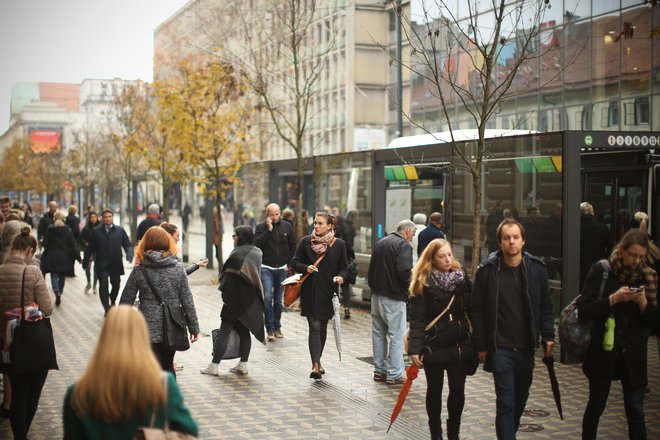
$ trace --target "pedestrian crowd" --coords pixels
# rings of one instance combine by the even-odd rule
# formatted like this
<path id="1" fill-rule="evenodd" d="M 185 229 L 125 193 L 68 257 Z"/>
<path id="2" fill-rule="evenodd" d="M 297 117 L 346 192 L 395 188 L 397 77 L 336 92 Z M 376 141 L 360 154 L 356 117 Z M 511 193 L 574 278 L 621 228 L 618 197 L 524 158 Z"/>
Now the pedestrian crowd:
<path id="1" fill-rule="evenodd" d="M 82 223 L 73 205 L 65 216 L 53 200 L 41 218 L 34 217 L 28 205 L 13 206 L 5 196 L 0 197 L 0 340 L 4 389 L 0 415 L 9 418 L 15 439 L 26 439 L 50 368 L 36 354 L 33 368 L 19 371 L 12 362 L 12 338 L 22 321 L 49 323 L 48 316 L 63 303 L 66 276 L 74 276 L 74 263 L 82 263 L 86 279 L 85 294 L 98 294 L 106 318 L 95 349 L 81 377 L 67 389 L 63 408 L 64 439 L 129 438 L 146 429 L 171 429 L 194 436 L 199 433 L 176 383 L 175 354 L 199 340 L 200 328 L 188 277 L 209 262 L 205 258 L 186 266 L 178 258 L 179 227 L 162 219 L 159 205 L 149 205 L 146 218 L 138 226 L 135 247 L 122 227 L 114 223 L 113 211 L 87 209 Z M 553 359 L 555 340 L 553 299 L 549 286 L 551 255 L 536 255 L 541 231 L 536 208 L 529 208 L 524 222 L 513 211 L 497 202 L 486 219 L 487 254 L 472 277 L 455 255 L 445 232 L 443 212 L 416 213 L 374 244 L 367 273 L 370 297 L 374 381 L 397 387 L 409 381 L 404 356 L 425 372 L 427 425 L 432 439 L 459 439 L 467 384 L 480 365 L 493 376 L 496 410 L 494 425 L 497 439 L 515 439 L 532 385 L 536 352 L 540 347 L 545 359 Z M 354 244 L 354 212 L 343 217 L 335 207 L 300 214 L 304 224 L 296 228 L 295 210 L 270 203 L 265 207 L 265 220 L 258 224 L 244 207 L 245 224 L 235 223 L 232 252 L 220 267 L 218 280 L 223 302 L 218 330 L 214 331 L 212 359 L 200 373 L 217 377 L 222 360 L 239 359 L 229 372 L 247 376 L 252 335 L 263 345 L 283 337 L 284 284 L 298 285 L 301 315 L 307 319 L 311 379 L 321 380 L 326 373 L 322 360 L 330 319 L 340 319 L 340 297 L 344 319 L 350 319 L 351 295 L 358 274 Z M 657 295 L 659 251 L 648 234 L 648 216 L 641 211 L 633 216 L 630 229 L 615 242 L 606 226 L 596 220 L 592 204 L 581 203 L 580 317 L 591 325 L 590 342 L 582 367 L 590 388 L 582 423 L 582 439 L 595 439 L 613 380 L 621 380 L 630 439 L 646 439 L 644 401 L 647 384 L 647 340 L 658 328 Z M 120 283 L 125 259 L 132 267 L 120 296 Z M 446 423 L 442 423 L 444 376 L 447 380 Z M 44 279 L 49 274 L 54 302 Z M 40 338 L 53 337 L 47 330 Z M 561 207 L 553 214 L 561 217 Z"/>

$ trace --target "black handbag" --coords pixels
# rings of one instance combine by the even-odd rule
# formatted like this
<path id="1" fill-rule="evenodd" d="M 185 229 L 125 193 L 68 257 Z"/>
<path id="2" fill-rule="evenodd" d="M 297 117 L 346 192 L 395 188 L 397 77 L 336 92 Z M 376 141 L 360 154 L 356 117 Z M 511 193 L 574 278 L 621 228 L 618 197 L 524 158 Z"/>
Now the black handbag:
<path id="1" fill-rule="evenodd" d="M 350 258 L 348 262 L 347 267 L 348 275 L 347 280 L 344 281 L 348 284 L 355 284 L 358 274 L 358 268 L 356 260 L 354 258 Z"/>
<path id="2" fill-rule="evenodd" d="M 228 338 L 227 347 L 224 353 L 221 358 L 223 360 L 231 359 L 235 359 L 241 357 L 240 348 L 240 336 L 236 328 L 232 328 Z M 212 355 L 213 357 L 215 354 L 215 348 L 216 340 L 219 335 L 220 329 L 214 329 L 211 333 L 213 350 Z"/>
<path id="3" fill-rule="evenodd" d="M 166 304 L 155 288 L 146 270 L 142 269 L 142 272 L 152 292 L 161 304 L 163 317 L 163 341 L 169 349 L 177 351 L 185 351 L 190 348 L 190 344 L 188 336 L 185 313 L 181 304 L 175 305 Z"/>
<path id="4" fill-rule="evenodd" d="M 25 274 L 25 268 L 22 276 L 21 299 L 21 304 L 20 304 L 21 316 L 18 318 L 10 348 L 10 372 L 13 374 L 32 374 L 54 369 L 59 369 L 56 357 L 56 352 L 51 323 L 49 318 L 45 316 L 37 321 L 27 321 L 24 316 L 25 312 L 25 300 L 24 296 Z"/>

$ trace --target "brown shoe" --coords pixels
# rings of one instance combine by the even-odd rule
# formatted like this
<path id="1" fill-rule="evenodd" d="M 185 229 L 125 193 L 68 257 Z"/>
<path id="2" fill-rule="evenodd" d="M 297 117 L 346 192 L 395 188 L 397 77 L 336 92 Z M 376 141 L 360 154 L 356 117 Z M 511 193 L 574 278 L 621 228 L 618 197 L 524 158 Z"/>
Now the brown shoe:
<path id="1" fill-rule="evenodd" d="M 406 382 L 406 378 L 405 374 L 404 374 L 395 379 L 389 379 L 387 380 L 387 384 L 392 385 L 400 385 L 405 383 Z"/>
<path id="2" fill-rule="evenodd" d="M 377 382 L 385 382 L 386 380 L 386 374 L 381 372 L 374 372 L 373 375 L 373 380 Z"/>
<path id="3" fill-rule="evenodd" d="M 314 361 L 312 371 L 310 374 L 310 378 L 317 380 L 321 379 L 322 377 L 322 375 L 320 371 L 319 363 L 315 362 Z"/>

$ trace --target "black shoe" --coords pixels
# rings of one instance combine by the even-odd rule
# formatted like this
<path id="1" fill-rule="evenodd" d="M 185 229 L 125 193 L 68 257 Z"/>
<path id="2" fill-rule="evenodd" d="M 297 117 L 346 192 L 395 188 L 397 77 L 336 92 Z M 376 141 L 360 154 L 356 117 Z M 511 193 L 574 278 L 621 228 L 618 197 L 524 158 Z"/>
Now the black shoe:
<path id="1" fill-rule="evenodd" d="M 317 380 L 321 379 L 322 378 L 322 374 L 320 371 L 321 368 L 319 363 L 314 362 L 313 365 L 312 371 L 310 374 L 310 378 Z"/>
<path id="2" fill-rule="evenodd" d="M 344 311 L 344 319 L 350 319 L 351 315 L 350 317 L 350 308 L 345 308 Z"/>
<path id="3" fill-rule="evenodd" d="M 56 306 L 60 306 L 61 302 L 61 294 L 59 293 L 54 294 L 56 295 L 56 300 L 55 302 Z"/>

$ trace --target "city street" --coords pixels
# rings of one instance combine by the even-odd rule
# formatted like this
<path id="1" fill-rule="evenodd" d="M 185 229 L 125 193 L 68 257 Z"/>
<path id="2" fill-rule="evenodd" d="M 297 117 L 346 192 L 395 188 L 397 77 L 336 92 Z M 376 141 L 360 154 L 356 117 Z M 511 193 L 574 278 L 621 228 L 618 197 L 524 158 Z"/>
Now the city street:
<path id="1" fill-rule="evenodd" d="M 282 330 L 285 336 L 263 346 L 253 339 L 248 376 L 237 376 L 228 371 L 235 361 L 220 363 L 220 377 L 200 375 L 199 370 L 211 360 L 211 329 L 218 327 L 221 302 L 215 278 L 216 270 L 200 270 L 189 278 L 204 336 L 187 351 L 176 354 L 176 360 L 185 366 L 178 374 L 178 381 L 187 404 L 200 426 L 200 439 L 262 438 L 276 439 L 427 439 L 428 435 L 425 410 L 425 380 L 423 371 L 414 383 L 402 412 L 389 433 L 385 432 L 400 388 L 372 381 L 370 317 L 367 310 L 355 310 L 350 320 L 342 320 L 343 349 L 340 363 L 331 329 L 322 360 L 327 373 L 320 382 L 308 379 L 311 366 L 307 346 L 307 322 L 296 312 L 284 313 Z M 66 387 L 79 377 L 95 344 L 103 319 L 103 310 L 96 295 L 84 293 L 84 274 L 78 265 L 76 278 L 68 278 L 60 306 L 52 314 L 60 370 L 50 372 L 30 434 L 32 440 L 62 438 L 62 403 Z M 565 421 L 560 420 L 554 403 L 546 369 L 538 357 L 533 386 L 528 405 L 531 414 L 523 417 L 523 423 L 540 425 L 541 432 L 519 433 L 518 439 L 579 439 L 581 418 L 587 395 L 586 381 L 579 367 L 557 364 Z M 495 401 L 491 375 L 480 370 L 467 380 L 466 401 L 461 434 L 464 439 L 494 439 Z M 649 344 L 649 367 L 651 394 L 647 395 L 646 407 L 648 438 L 660 438 L 660 376 L 657 347 L 653 339 Z M 616 381 L 613 385 L 608 407 L 602 418 L 599 439 L 621 439 L 627 437 L 620 384 Z M 0 419 L 0 439 L 12 438 L 8 419 Z M 202 257 L 202 235 L 192 241 L 199 241 L 191 252 L 191 260 Z M 226 251 L 230 249 L 231 227 L 225 233 Z"/>

